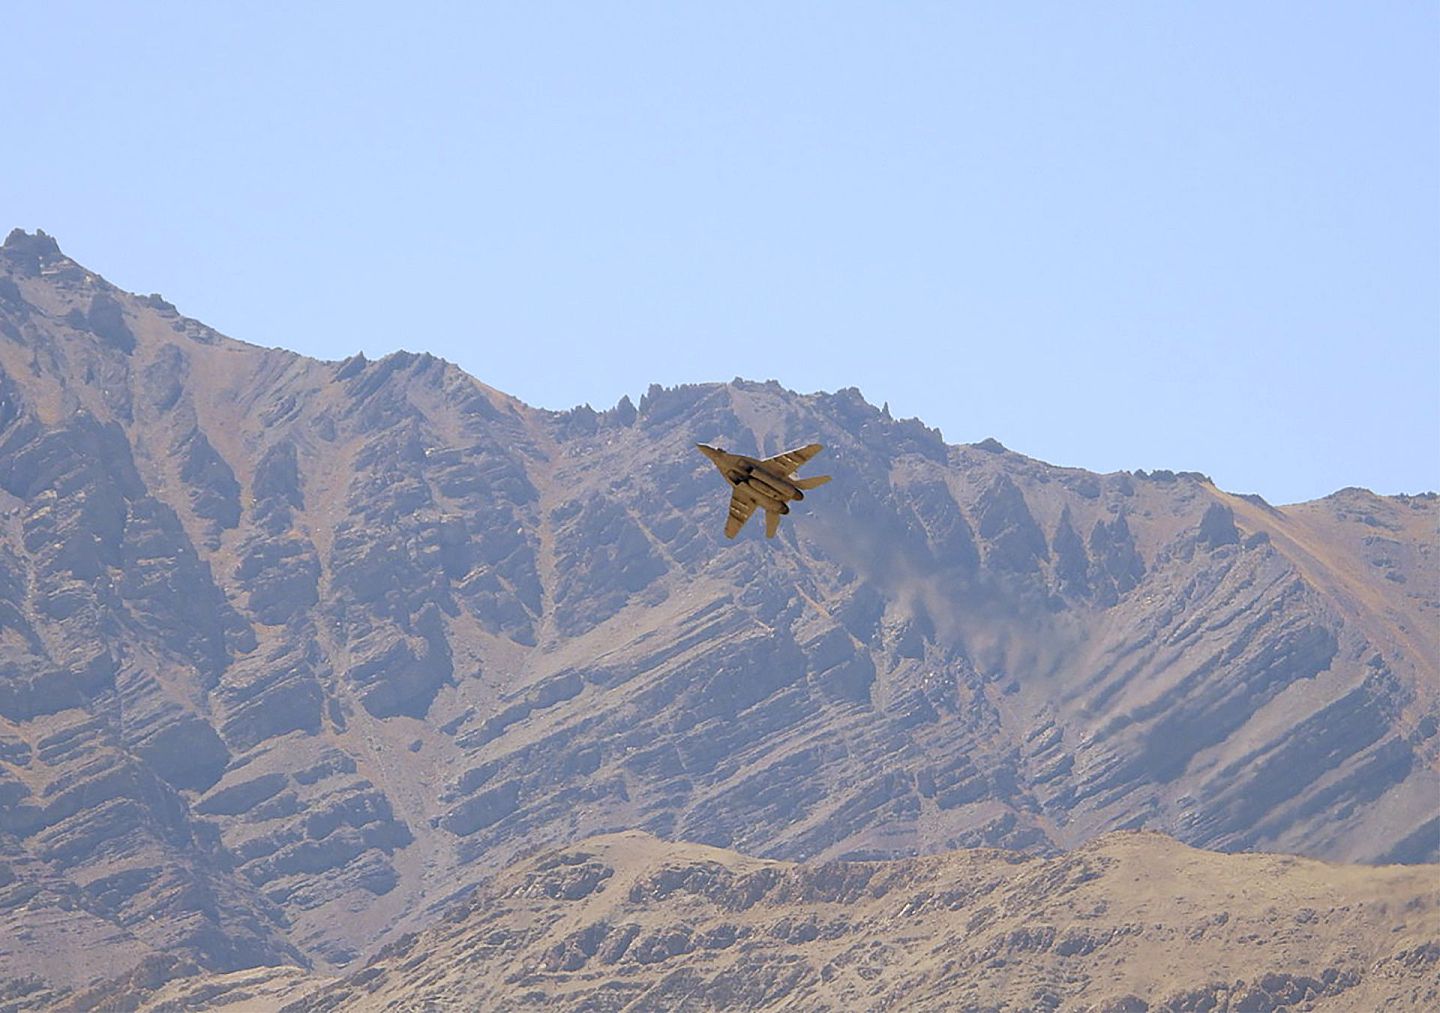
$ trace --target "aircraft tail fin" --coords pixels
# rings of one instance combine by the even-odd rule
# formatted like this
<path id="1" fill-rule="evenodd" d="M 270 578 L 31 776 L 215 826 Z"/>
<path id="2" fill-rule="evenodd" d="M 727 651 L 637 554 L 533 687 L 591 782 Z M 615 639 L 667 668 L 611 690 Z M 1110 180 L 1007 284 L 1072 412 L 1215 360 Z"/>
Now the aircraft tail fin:
<path id="1" fill-rule="evenodd" d="M 782 514 L 778 511 L 772 511 L 766 510 L 766 538 L 774 538 L 778 531 L 780 521 Z"/>
<path id="2" fill-rule="evenodd" d="M 800 489 L 805 490 L 809 490 L 823 485 L 831 481 L 832 476 L 826 475 L 815 476 L 802 478 L 793 480 L 793 484 Z"/>

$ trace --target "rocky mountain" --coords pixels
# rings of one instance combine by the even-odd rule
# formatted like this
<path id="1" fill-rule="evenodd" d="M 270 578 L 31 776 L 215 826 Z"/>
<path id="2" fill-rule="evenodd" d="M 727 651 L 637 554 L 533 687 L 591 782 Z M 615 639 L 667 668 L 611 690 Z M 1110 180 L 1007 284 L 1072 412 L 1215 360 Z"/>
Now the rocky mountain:
<path id="1" fill-rule="evenodd" d="M 65 256 L 51 237 L 14 232 L 0 254 L 0 997 L 129 977 L 150 987 L 191 972 L 290 964 L 336 973 L 537 849 L 628 829 L 787 861 L 874 860 L 982 846 L 1053 856 L 1116 829 L 1151 828 L 1206 849 L 1287 851 L 1341 862 L 1418 862 L 1440 859 L 1440 571 L 1436 496 L 1382 497 L 1356 489 L 1281 509 L 1183 472 L 1094 474 L 1033 461 L 991 440 L 960 447 L 847 391 L 807 396 L 749 381 L 659 389 L 601 412 L 535 410 L 427 354 L 327 363 L 229 340 L 157 297 L 126 294 Z M 759 453 L 814 439 L 835 481 L 799 506 L 776 541 L 721 536 L 726 493 L 695 441 Z"/>

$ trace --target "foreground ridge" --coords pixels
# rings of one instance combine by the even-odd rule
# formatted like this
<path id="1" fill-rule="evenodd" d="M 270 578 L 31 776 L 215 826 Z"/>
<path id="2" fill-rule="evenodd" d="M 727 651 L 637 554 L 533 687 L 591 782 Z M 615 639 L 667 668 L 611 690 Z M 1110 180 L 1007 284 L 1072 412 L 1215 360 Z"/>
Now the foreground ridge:
<path id="1" fill-rule="evenodd" d="M 891 862 L 808 865 L 760 861 L 717 849 L 661 842 L 641 833 L 605 836 L 544 855 L 506 872 L 435 927 L 391 944 L 357 973 L 286 1006 L 288 1013 L 395 1008 L 620 1009 L 1098 1009 L 1432 1009 L 1440 999 L 1440 913 L 1436 867 L 1350 868 L 1279 855 L 1219 855 L 1187 848 L 1159 834 L 1112 833 L 1064 857 L 1037 860 L 1002 851 L 965 851 Z"/>

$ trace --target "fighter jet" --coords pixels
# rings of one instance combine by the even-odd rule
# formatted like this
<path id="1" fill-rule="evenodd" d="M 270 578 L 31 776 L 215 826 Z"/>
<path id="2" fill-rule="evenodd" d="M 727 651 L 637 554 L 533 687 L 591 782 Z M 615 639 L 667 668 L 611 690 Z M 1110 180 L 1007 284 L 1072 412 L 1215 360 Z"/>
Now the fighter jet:
<path id="1" fill-rule="evenodd" d="M 711 460 L 733 488 L 725 532 L 727 538 L 734 538 L 758 506 L 766 510 L 766 538 L 775 538 L 782 515 L 789 513 L 788 501 L 804 500 L 804 492 L 829 482 L 832 476 L 795 477 L 795 471 L 821 451 L 824 447 L 818 443 L 804 446 L 761 460 L 698 443 L 697 448 Z"/>

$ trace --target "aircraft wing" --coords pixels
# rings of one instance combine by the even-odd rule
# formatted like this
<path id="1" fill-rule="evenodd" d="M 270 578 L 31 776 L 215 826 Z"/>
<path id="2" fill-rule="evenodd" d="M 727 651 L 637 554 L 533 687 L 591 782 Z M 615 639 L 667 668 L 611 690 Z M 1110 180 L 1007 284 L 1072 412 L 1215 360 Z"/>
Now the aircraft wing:
<path id="1" fill-rule="evenodd" d="M 737 488 L 732 494 L 725 530 L 726 538 L 734 538 L 742 528 L 756 508 L 756 502 L 744 494 Z"/>
<path id="2" fill-rule="evenodd" d="M 785 476 L 791 475 L 800 467 L 823 450 L 823 445 L 816 443 L 789 450 L 764 460 L 762 463 Z"/>

